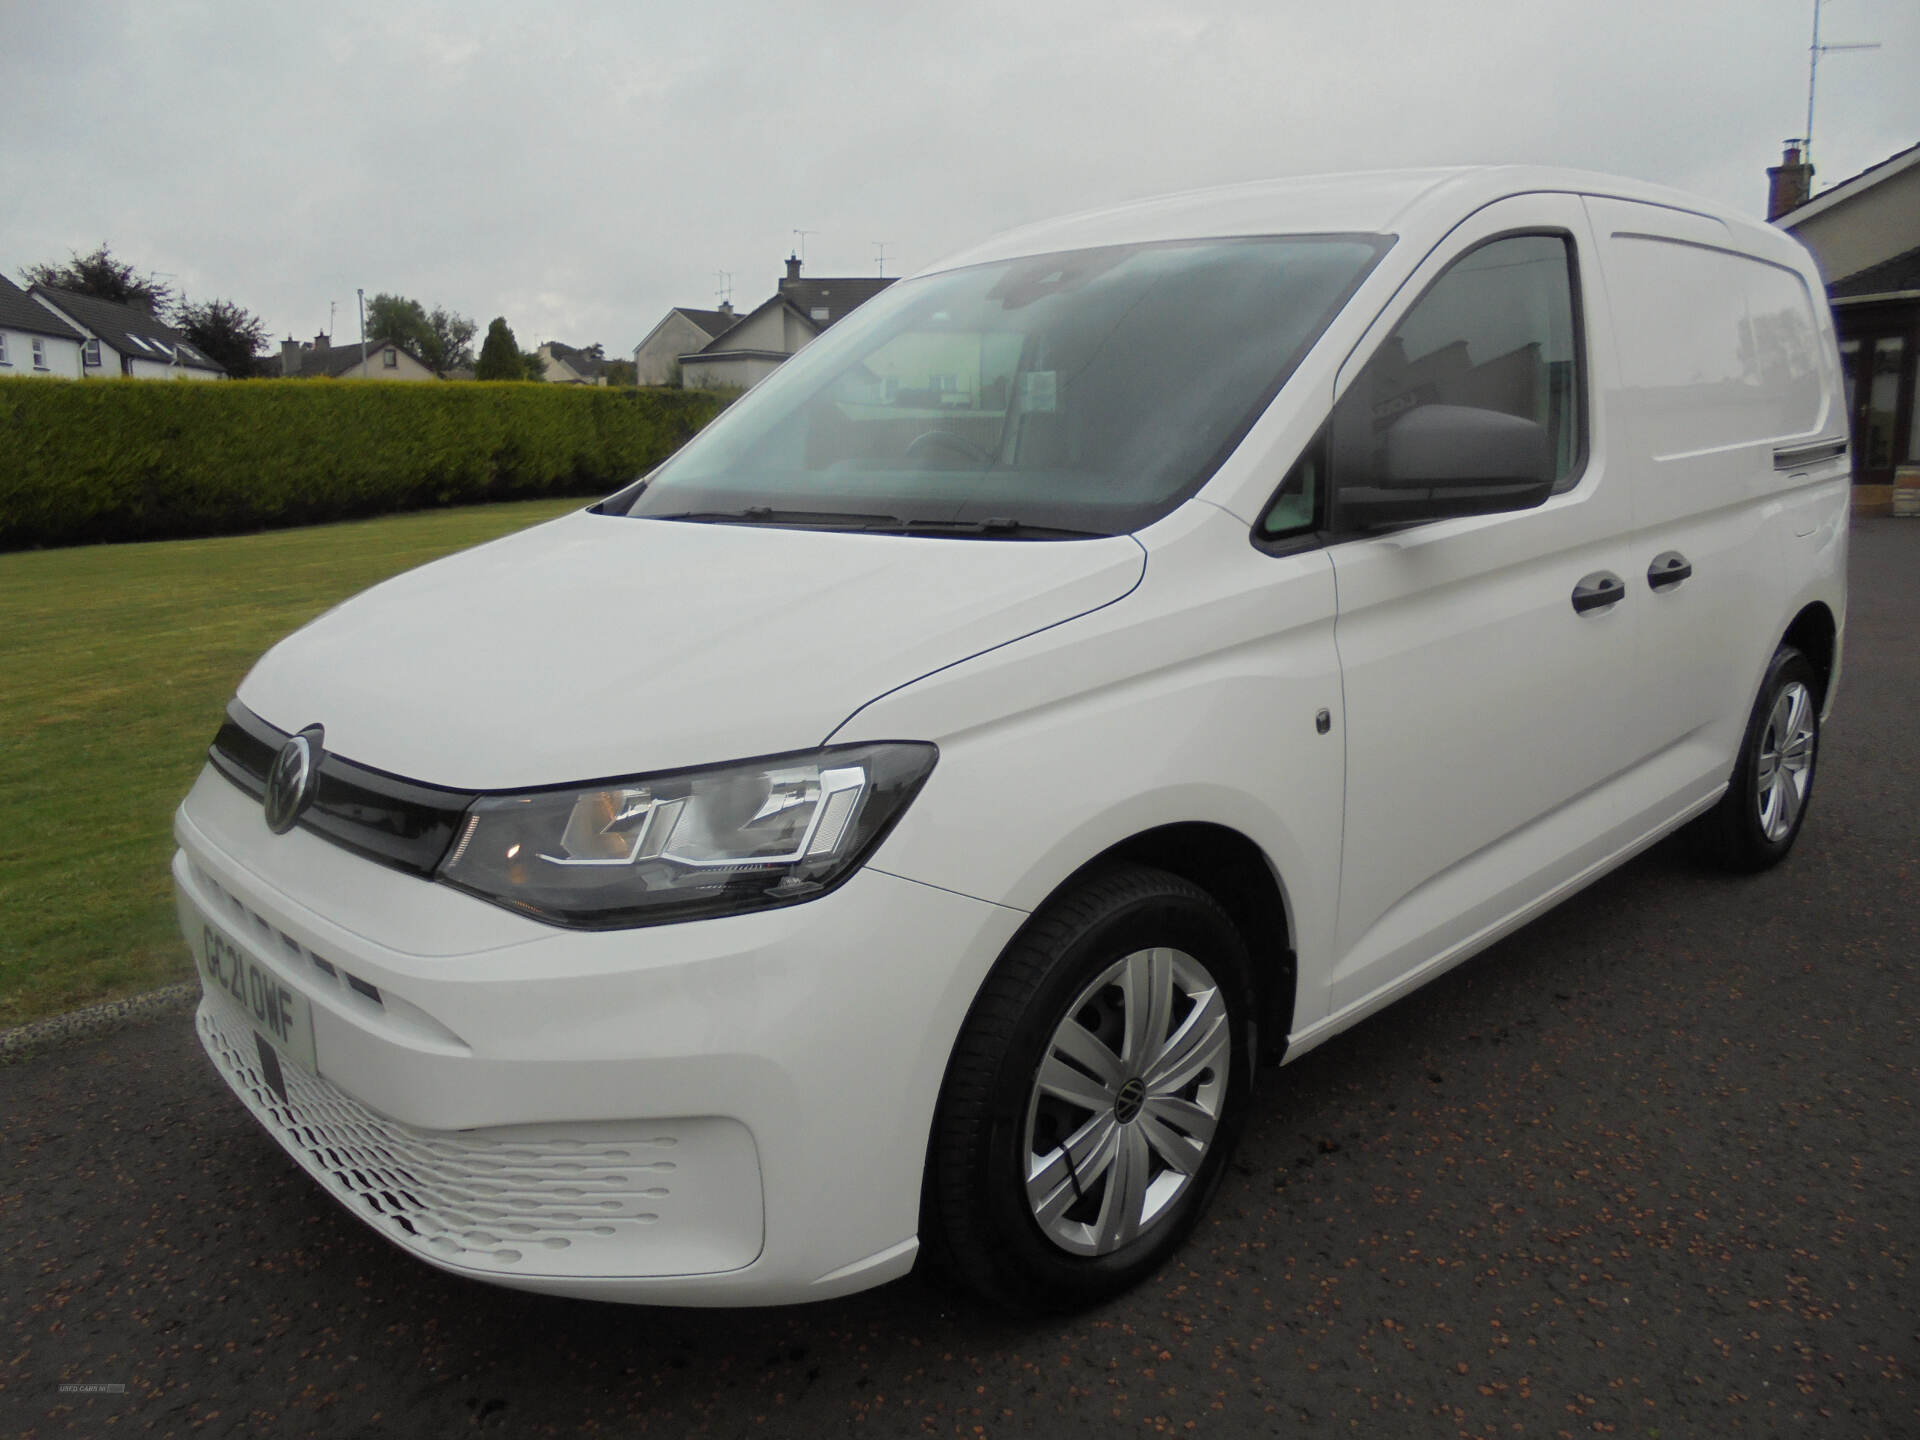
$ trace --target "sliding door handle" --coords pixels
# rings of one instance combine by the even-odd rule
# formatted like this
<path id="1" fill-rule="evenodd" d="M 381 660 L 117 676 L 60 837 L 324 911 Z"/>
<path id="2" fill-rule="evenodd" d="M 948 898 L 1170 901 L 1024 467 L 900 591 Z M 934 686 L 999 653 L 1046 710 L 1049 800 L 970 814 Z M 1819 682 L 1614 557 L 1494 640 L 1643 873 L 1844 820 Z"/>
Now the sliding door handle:
<path id="1" fill-rule="evenodd" d="M 1685 557 L 1677 551 L 1666 551 L 1656 556 L 1651 563 L 1647 575 L 1649 587 L 1658 592 L 1676 587 L 1692 575 L 1692 567 Z"/>
<path id="2" fill-rule="evenodd" d="M 1626 597 L 1626 585 L 1620 577 L 1609 571 L 1598 571 L 1583 577 L 1572 591 L 1572 606 L 1577 614 L 1612 606 Z"/>

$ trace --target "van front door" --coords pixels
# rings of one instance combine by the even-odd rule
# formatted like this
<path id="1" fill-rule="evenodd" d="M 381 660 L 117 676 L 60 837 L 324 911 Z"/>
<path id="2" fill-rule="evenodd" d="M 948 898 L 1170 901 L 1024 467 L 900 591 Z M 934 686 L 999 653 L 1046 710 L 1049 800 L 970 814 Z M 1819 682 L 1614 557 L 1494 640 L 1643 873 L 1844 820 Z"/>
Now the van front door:
<path id="1" fill-rule="evenodd" d="M 1420 524 L 1336 540 L 1330 550 L 1336 581 L 1348 759 L 1340 896 L 1329 1012 L 1379 1002 L 1423 979 L 1604 855 L 1616 811 L 1608 784 L 1631 764 L 1634 743 L 1627 715 L 1637 596 L 1627 584 L 1631 499 L 1589 424 L 1589 374 L 1580 309 L 1582 278 L 1591 271 L 1590 232 L 1577 199 L 1553 194 L 1502 201 L 1467 220 L 1424 263 L 1391 309 L 1360 343 L 1341 378 L 1331 433 L 1384 432 L 1409 411 L 1431 404 L 1499 410 L 1544 426 L 1555 457 L 1556 492 L 1538 509 Z"/>

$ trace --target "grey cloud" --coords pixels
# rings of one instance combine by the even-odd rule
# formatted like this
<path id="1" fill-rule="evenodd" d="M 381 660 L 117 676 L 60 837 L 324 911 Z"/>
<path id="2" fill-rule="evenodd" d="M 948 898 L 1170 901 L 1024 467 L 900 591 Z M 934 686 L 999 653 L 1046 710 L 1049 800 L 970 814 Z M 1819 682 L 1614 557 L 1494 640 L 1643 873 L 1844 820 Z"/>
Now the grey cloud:
<path id="1" fill-rule="evenodd" d="M 769 294 L 796 227 L 806 228 L 809 271 L 872 273 L 874 240 L 888 241 L 889 274 L 913 269 L 1011 224 L 1148 194 L 1281 173 L 1491 160 L 1556 162 L 1643 175 L 1758 211 L 1781 139 L 1804 126 L 1806 0 L 1621 0 L 1603 5 L 1504 0 L 1171 4 L 1118 0 L 929 7 L 870 4 L 247 5 L 156 3 L 7 7 L 0 88 L 14 103 L 0 160 L 0 264 L 11 270 L 102 241 L 196 295 L 229 297 L 263 315 L 276 333 L 312 334 L 340 301 L 339 334 L 351 336 L 354 288 L 405 292 L 486 320 L 503 312 L 527 345 L 549 338 L 629 349 L 670 304 L 712 304 L 716 270 L 730 270 L 742 305 Z M 1830 182 L 1920 139 L 1920 92 L 1906 82 L 1920 53 L 1920 8 L 1899 0 L 1829 0 L 1827 35 L 1881 41 L 1882 51 L 1831 57 L 1824 72 L 1815 160 Z"/>

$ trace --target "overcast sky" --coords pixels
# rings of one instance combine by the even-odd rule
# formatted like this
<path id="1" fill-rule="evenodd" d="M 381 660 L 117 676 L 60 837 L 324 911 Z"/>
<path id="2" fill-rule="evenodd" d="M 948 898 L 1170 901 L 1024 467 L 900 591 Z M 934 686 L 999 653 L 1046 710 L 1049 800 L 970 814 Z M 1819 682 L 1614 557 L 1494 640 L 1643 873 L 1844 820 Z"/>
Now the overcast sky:
<path id="1" fill-rule="evenodd" d="M 1767 167 L 1804 127 L 1812 0 L 1282 0 L 1178 4 L 1131 0 L 967 0 L 967 4 L 767 3 L 204 3 L 0 0 L 0 266 L 16 281 L 23 266 L 109 242 L 116 254 L 198 299 L 229 298 L 263 317 L 275 338 L 325 330 L 356 339 L 355 290 L 398 292 L 487 321 L 504 313 L 525 349 L 549 338 L 628 353 L 671 305 L 713 306 L 722 269 L 742 311 L 769 296 L 801 228 L 808 274 L 875 274 L 875 241 L 886 241 L 886 274 L 909 273 L 996 231 L 1050 215 L 1192 186 L 1317 171 L 1499 161 L 1565 163 L 1657 180 L 1763 213 Z M 1827 0 L 1822 40 L 1879 40 L 1882 49 L 1824 58 L 1815 128 L 1816 189 L 1920 140 L 1920 5 L 1911 0 Z"/>

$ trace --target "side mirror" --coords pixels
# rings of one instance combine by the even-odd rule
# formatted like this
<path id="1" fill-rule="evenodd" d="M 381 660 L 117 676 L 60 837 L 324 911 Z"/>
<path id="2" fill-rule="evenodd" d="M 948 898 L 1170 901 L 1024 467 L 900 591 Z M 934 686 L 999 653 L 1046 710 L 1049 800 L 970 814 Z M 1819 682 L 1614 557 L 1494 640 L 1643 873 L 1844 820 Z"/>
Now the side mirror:
<path id="1" fill-rule="evenodd" d="M 1376 440 L 1369 449 L 1353 442 L 1350 432 L 1335 442 L 1333 476 L 1342 524 L 1362 527 L 1536 508 L 1549 497 L 1555 476 L 1553 458 L 1545 427 L 1505 412 L 1435 403 L 1412 410 L 1391 424 L 1384 437 L 1384 455 Z"/>

